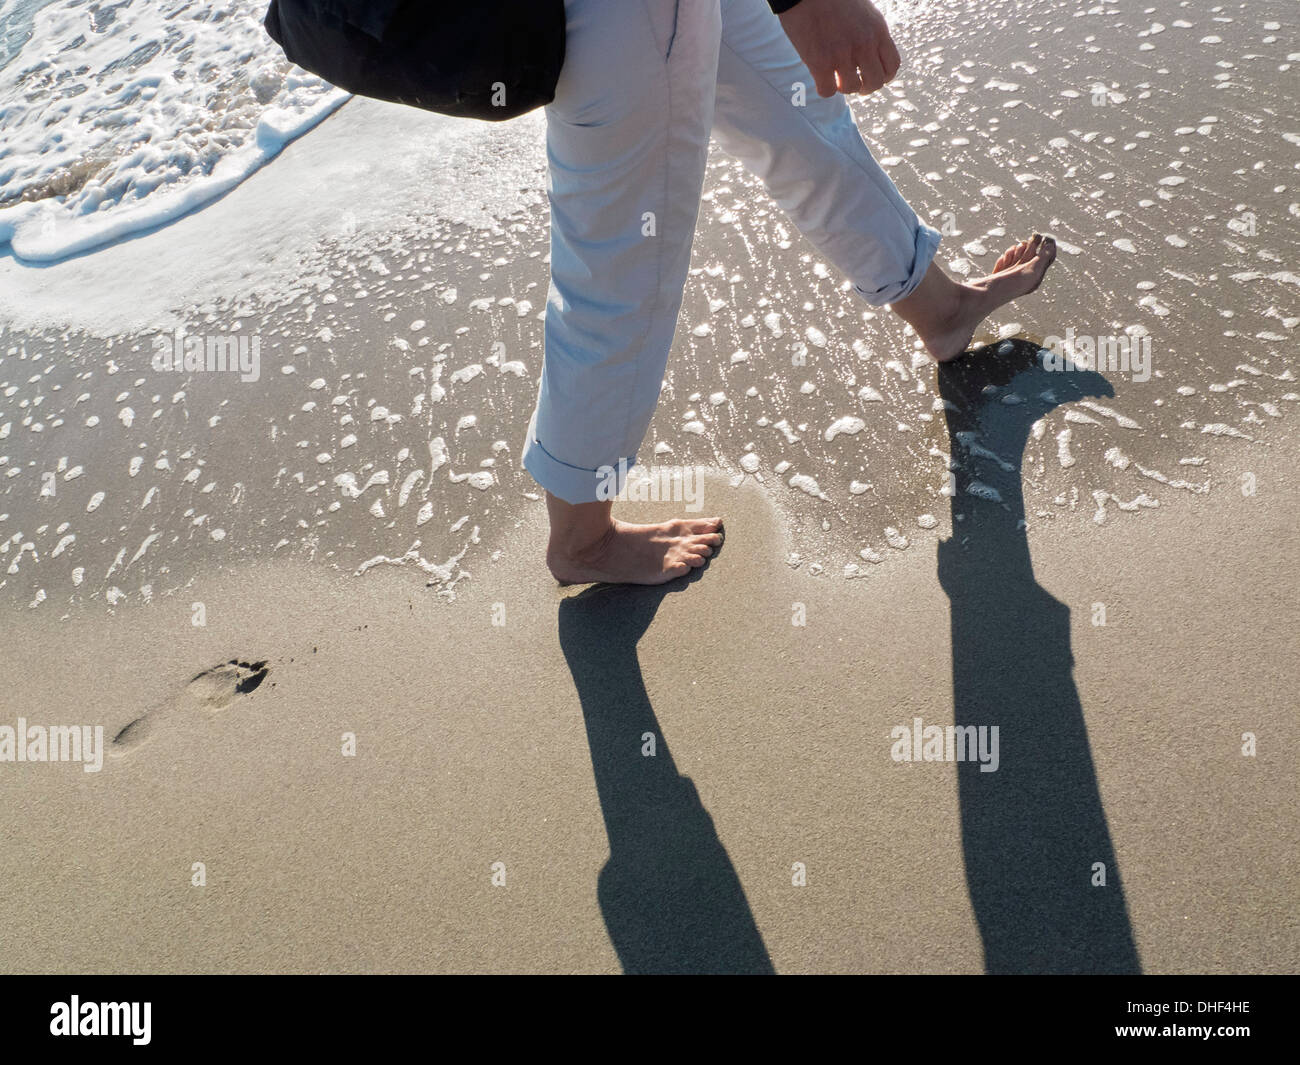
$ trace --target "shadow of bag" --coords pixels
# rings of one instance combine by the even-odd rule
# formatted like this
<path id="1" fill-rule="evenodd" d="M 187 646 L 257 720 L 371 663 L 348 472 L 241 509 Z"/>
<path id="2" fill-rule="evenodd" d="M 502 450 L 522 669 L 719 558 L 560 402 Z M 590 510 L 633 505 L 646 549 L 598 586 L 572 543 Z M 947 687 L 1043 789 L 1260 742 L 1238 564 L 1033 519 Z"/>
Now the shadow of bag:
<path id="1" fill-rule="evenodd" d="M 497 121 L 513 118 L 552 101 L 565 54 L 565 0 L 272 0 L 263 25 L 289 60 L 348 92 L 455 116 Z"/>

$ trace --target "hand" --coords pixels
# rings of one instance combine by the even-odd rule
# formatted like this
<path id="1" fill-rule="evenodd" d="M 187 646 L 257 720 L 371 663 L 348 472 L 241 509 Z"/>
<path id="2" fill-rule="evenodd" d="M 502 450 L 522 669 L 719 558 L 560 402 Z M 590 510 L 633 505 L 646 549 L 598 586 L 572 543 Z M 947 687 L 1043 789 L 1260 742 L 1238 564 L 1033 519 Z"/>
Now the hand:
<path id="1" fill-rule="evenodd" d="M 795 6 L 779 16 L 785 32 L 814 77 L 818 94 L 829 98 L 838 91 L 846 93 L 872 93 L 894 78 L 901 61 L 884 18 L 869 0 L 800 0 Z"/>

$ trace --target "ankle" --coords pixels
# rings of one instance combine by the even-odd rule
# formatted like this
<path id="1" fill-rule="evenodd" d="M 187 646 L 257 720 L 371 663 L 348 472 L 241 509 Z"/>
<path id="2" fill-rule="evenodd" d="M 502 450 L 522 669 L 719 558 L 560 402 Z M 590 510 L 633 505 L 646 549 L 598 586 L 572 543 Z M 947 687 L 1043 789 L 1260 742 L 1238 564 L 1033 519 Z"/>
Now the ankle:
<path id="1" fill-rule="evenodd" d="M 552 529 L 546 552 L 548 564 L 565 563 L 585 563 L 601 557 L 606 551 L 616 531 L 614 520 L 611 516 L 603 527 L 594 529 L 589 527 L 561 529 Z"/>
<path id="2" fill-rule="evenodd" d="M 965 287 L 947 276 L 936 264 L 931 264 L 920 284 L 905 298 L 890 305 L 891 309 L 908 324 L 916 328 L 933 327 L 953 319 L 960 314 L 965 300 Z"/>
<path id="3" fill-rule="evenodd" d="M 547 552 L 548 561 L 553 559 L 562 562 L 580 560 L 602 552 L 607 546 L 614 533 L 615 522 L 612 516 L 612 501 L 606 501 L 571 504 L 547 491 L 546 496 L 550 530 Z"/>

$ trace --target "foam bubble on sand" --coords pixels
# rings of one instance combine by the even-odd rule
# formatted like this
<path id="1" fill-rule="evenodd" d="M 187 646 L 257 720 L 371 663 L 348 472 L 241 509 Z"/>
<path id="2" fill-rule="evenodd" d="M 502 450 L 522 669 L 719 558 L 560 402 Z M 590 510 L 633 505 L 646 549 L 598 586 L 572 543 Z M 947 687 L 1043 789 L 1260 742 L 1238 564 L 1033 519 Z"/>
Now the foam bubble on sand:
<path id="1" fill-rule="evenodd" d="M 825 430 L 823 437 L 828 442 L 832 440 L 837 436 L 842 434 L 855 435 L 863 430 L 866 424 L 864 420 L 854 416 L 845 416 L 836 420 Z"/>
<path id="2" fill-rule="evenodd" d="M 144 556 L 149 547 L 161 537 L 161 533 L 155 532 L 148 535 L 140 545 L 128 564 L 128 566 L 134 563 Z"/>
<path id="3" fill-rule="evenodd" d="M 795 474 L 788 481 L 789 485 L 804 492 L 809 495 L 823 500 L 827 498 L 814 478 L 805 474 Z"/>
<path id="4" fill-rule="evenodd" d="M 799 442 L 801 438 L 790 425 L 787 420 L 783 419 L 780 422 L 773 423 L 772 427 L 781 432 L 785 438 L 787 443 L 792 444 Z M 760 419 L 759 424 L 764 424 Z"/>
<path id="5" fill-rule="evenodd" d="M 1000 492 L 996 489 L 978 480 L 972 480 L 967 486 L 967 492 L 974 497 L 997 503 L 1003 502 Z"/>
<path id="6" fill-rule="evenodd" d="M 1144 508 L 1153 509 L 1159 507 L 1159 502 L 1145 493 L 1140 493 L 1130 501 L 1124 501 L 1118 495 L 1102 490 L 1094 490 L 1092 496 L 1097 505 L 1097 510 L 1092 520 L 1097 524 L 1104 524 L 1108 517 L 1107 504 L 1112 501 L 1121 511 L 1132 512 Z"/>
<path id="7" fill-rule="evenodd" d="M 1140 425 L 1135 421 L 1107 407 L 1088 400 L 1080 400 L 1077 404 L 1104 416 L 1112 419 L 1122 428 L 1135 430 L 1140 429 Z"/>
<path id="8" fill-rule="evenodd" d="M 418 538 L 407 551 L 399 556 L 376 555 L 360 564 L 354 572 L 356 576 L 362 575 L 371 569 L 381 565 L 391 565 L 400 566 L 413 565 L 429 576 L 428 586 L 439 586 L 439 594 L 450 599 L 455 599 L 455 585 L 469 575 L 458 568 L 470 546 L 479 542 L 479 526 L 474 526 L 470 537 L 461 550 L 441 563 L 434 563 L 423 557 L 420 552 L 422 544 Z"/>
<path id="9" fill-rule="evenodd" d="M 1070 450 L 1070 445 L 1073 433 L 1071 429 L 1067 427 L 1059 431 L 1056 435 L 1059 463 L 1062 468 L 1068 468 L 1074 466 L 1076 461 Z"/>
<path id="10" fill-rule="evenodd" d="M 468 383 L 484 373 L 483 364 L 474 363 L 466 366 L 451 373 L 449 380 L 452 384 Z"/>
<path id="11" fill-rule="evenodd" d="M 1224 423 L 1210 423 L 1202 426 L 1200 431 L 1204 434 L 1223 437 L 1233 437 L 1243 439 L 1252 442 L 1254 438 Z"/>
<path id="12" fill-rule="evenodd" d="M 495 477 L 491 471 L 483 470 L 462 474 L 450 473 L 450 480 L 454 483 L 466 482 L 472 487 L 480 491 L 487 491 L 495 482 Z"/>
<path id="13" fill-rule="evenodd" d="M 978 434 L 972 431 L 959 431 L 956 435 L 957 441 L 972 457 L 985 458 L 995 461 L 1004 472 L 1011 472 L 1015 469 L 1015 465 L 991 450 L 978 443 Z M 950 468 L 957 467 L 949 459 Z M 936 454 L 935 450 L 931 450 L 931 455 Z"/>
<path id="14" fill-rule="evenodd" d="M 428 441 L 428 448 L 431 458 L 429 478 L 448 462 L 450 458 L 445 439 L 441 436 L 436 436 Z"/>
<path id="15" fill-rule="evenodd" d="M 422 469 L 416 469 L 409 473 L 403 481 L 399 491 L 399 508 L 405 507 L 408 501 L 409 497 L 417 482 L 424 477 L 424 473 Z"/>

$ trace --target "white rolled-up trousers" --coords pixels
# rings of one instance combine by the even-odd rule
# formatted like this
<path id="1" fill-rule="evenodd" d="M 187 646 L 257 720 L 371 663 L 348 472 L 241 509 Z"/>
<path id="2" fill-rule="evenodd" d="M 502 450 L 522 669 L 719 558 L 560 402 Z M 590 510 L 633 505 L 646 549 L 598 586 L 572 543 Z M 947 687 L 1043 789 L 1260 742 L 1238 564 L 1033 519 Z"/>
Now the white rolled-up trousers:
<path id="1" fill-rule="evenodd" d="M 566 0 L 567 53 L 554 100 L 546 109 L 551 219 L 551 273 L 545 317 L 545 348 L 538 400 L 527 432 L 522 464 L 545 490 L 574 505 L 613 497 L 636 460 L 659 397 L 688 272 L 710 137 L 757 175 L 796 227 L 846 276 L 864 301 L 876 307 L 902 299 L 919 284 L 937 249 L 940 234 L 920 221 L 864 145 L 844 97 L 819 98 L 810 74 L 764 0 Z"/>

